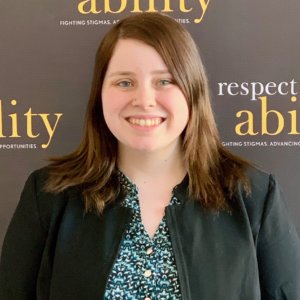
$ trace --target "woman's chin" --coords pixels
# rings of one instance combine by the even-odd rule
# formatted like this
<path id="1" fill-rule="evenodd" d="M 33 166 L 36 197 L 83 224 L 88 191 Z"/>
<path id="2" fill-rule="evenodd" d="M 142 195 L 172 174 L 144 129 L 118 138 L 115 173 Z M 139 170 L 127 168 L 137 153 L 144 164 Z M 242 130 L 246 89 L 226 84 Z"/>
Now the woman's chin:
<path id="1" fill-rule="evenodd" d="M 127 144 L 123 144 L 123 143 L 119 146 L 121 150 L 130 152 L 143 153 L 153 153 L 159 151 L 161 147 L 155 143 L 145 142 L 146 141 L 142 142 L 141 141 L 137 142 L 132 142 Z"/>
<path id="2" fill-rule="evenodd" d="M 159 150 L 159 148 L 154 146 L 155 145 L 136 145 L 133 147 L 131 147 L 131 151 L 143 153 L 153 153 Z"/>

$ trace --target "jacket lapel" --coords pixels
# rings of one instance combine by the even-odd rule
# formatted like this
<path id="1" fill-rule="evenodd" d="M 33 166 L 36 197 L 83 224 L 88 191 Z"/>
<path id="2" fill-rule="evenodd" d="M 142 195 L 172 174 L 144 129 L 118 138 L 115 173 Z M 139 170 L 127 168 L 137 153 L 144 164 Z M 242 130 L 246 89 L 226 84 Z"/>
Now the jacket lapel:
<path id="1" fill-rule="evenodd" d="M 217 213 L 205 211 L 200 205 L 194 201 L 188 200 L 187 195 L 180 188 L 174 192 L 182 204 L 167 208 L 166 214 L 176 262 L 180 279 L 180 283 L 184 300 L 199 299 L 207 300 L 214 299 L 228 299 L 232 300 L 245 299 L 259 299 L 259 286 L 255 247 L 247 216 L 239 208 L 235 209 L 230 213 L 224 211 Z"/>
<path id="2" fill-rule="evenodd" d="M 50 294 L 50 299 L 61 299 L 61 295 L 64 295 L 64 299 L 102 299 L 104 294 L 107 278 L 117 253 L 127 223 L 130 217 L 130 210 L 119 206 L 107 209 L 104 214 L 100 217 L 93 213 L 84 214 L 83 200 L 78 196 L 70 199 L 63 215 L 56 245 L 51 285 Z"/>

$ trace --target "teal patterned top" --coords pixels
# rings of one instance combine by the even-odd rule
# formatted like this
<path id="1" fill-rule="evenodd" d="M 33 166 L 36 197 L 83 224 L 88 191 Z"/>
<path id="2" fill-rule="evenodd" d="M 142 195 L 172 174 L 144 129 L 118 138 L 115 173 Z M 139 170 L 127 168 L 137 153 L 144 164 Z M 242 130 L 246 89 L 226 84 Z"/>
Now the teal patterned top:
<path id="1" fill-rule="evenodd" d="M 109 276 L 106 288 L 105 299 L 110 300 L 133 300 L 137 299 L 150 300 L 174 300 L 181 299 L 181 295 L 178 275 L 174 257 L 168 228 L 166 222 L 165 215 L 161 221 L 153 239 L 150 238 L 142 223 L 141 218 L 137 187 L 122 173 L 119 170 L 118 174 L 119 180 L 127 195 L 120 205 L 131 208 L 133 215 L 122 241 L 120 247 L 119 253 Z M 180 201 L 173 195 L 169 205 L 176 205 Z"/>

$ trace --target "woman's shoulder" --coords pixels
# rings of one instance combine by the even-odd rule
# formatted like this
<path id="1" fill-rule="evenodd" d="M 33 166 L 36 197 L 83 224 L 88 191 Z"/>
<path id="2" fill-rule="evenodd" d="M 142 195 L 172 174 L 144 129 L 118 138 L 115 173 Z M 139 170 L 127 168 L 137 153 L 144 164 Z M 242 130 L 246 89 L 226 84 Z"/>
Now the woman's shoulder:
<path id="1" fill-rule="evenodd" d="M 283 219 L 281 218 L 290 219 L 289 215 L 286 201 L 284 195 L 280 186 L 275 176 L 272 174 L 255 167 L 248 168 L 247 174 L 249 181 L 251 190 L 249 194 L 246 194 L 243 190 L 239 192 L 238 196 L 240 204 L 244 207 L 251 225 L 254 237 L 256 236 L 262 225 L 264 223 L 268 220 L 273 218 L 278 219 Z"/>
<path id="2" fill-rule="evenodd" d="M 49 176 L 49 169 L 46 165 L 46 167 L 41 168 L 34 171 L 30 174 L 25 184 L 24 188 L 22 192 L 20 203 L 23 203 L 23 206 L 30 207 L 34 208 L 38 214 L 42 223 L 47 227 L 48 227 L 52 219 L 58 218 L 63 212 L 68 204 L 72 199 L 81 197 L 80 191 L 77 187 L 68 188 L 61 192 L 54 193 L 46 191 L 45 187 Z"/>
<path id="3" fill-rule="evenodd" d="M 38 193 L 43 191 L 43 188 L 49 176 L 49 170 L 48 166 L 46 166 L 35 170 L 30 173 L 27 179 L 26 184 L 27 185 L 33 185 Z"/>
<path id="4" fill-rule="evenodd" d="M 80 187 L 76 186 L 72 187 L 69 187 L 65 189 L 61 192 L 48 192 L 46 186 L 50 176 L 50 168 L 49 166 L 45 166 L 43 167 L 35 170 L 30 173 L 25 184 L 25 188 L 28 185 L 34 188 L 37 195 L 38 196 L 47 197 L 58 198 L 62 196 L 64 194 L 73 195 L 77 195 L 80 191 Z"/>
<path id="5" fill-rule="evenodd" d="M 252 198 L 265 198 L 269 191 L 277 182 L 274 175 L 257 167 L 252 166 L 247 169 L 247 173 L 246 174 L 249 181 L 251 192 L 250 194 Z"/>
<path id="6" fill-rule="evenodd" d="M 263 208 L 267 201 L 274 197 L 271 196 L 276 192 L 277 196 L 281 193 L 279 185 L 275 175 L 257 167 L 252 166 L 247 169 L 246 173 L 249 183 L 250 191 L 246 193 L 245 189 L 241 188 L 239 190 L 238 197 L 242 199 L 246 205 L 251 206 L 255 206 L 257 210 L 258 206 Z"/>
<path id="7" fill-rule="evenodd" d="M 40 205 L 44 202 L 50 201 L 49 204 L 52 204 L 57 198 L 61 198 L 63 195 L 63 193 L 60 193 L 56 194 L 47 192 L 45 188 L 46 186 L 47 181 L 49 177 L 49 168 L 46 166 L 39 169 L 37 169 L 31 172 L 27 179 L 22 193 L 22 197 L 31 197 L 31 198 L 36 200 L 37 204 Z"/>

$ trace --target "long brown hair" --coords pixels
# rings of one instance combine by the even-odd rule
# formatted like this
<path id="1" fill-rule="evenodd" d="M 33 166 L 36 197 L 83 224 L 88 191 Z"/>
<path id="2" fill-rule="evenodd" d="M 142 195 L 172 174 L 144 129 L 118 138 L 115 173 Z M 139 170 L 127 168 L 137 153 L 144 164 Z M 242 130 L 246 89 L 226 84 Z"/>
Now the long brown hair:
<path id="1" fill-rule="evenodd" d="M 103 116 L 101 94 L 103 81 L 116 44 L 119 39 L 133 39 L 141 41 L 153 47 L 161 56 L 175 80 L 187 99 L 190 115 L 187 127 L 182 134 L 182 146 L 189 179 L 188 191 L 191 198 L 201 203 L 203 207 L 215 210 L 220 210 L 228 207 L 228 200 L 235 191 L 240 183 L 249 191 L 246 170 L 249 164 L 244 160 L 232 154 L 222 146 L 211 107 L 208 83 L 204 68 L 195 43 L 187 30 L 170 17 L 157 13 L 140 13 L 126 18 L 122 20 L 108 31 L 101 43 L 97 52 L 91 91 L 85 119 L 85 126 L 83 138 L 78 148 L 70 154 L 59 158 L 52 158 L 49 167 L 49 177 L 45 187 L 48 192 L 59 192 L 71 186 L 81 186 L 85 201 L 86 211 L 96 210 L 100 214 L 103 210 L 106 204 L 113 201 L 121 190 L 115 175 L 117 168 L 117 150 L 118 142 L 109 130 Z"/>

